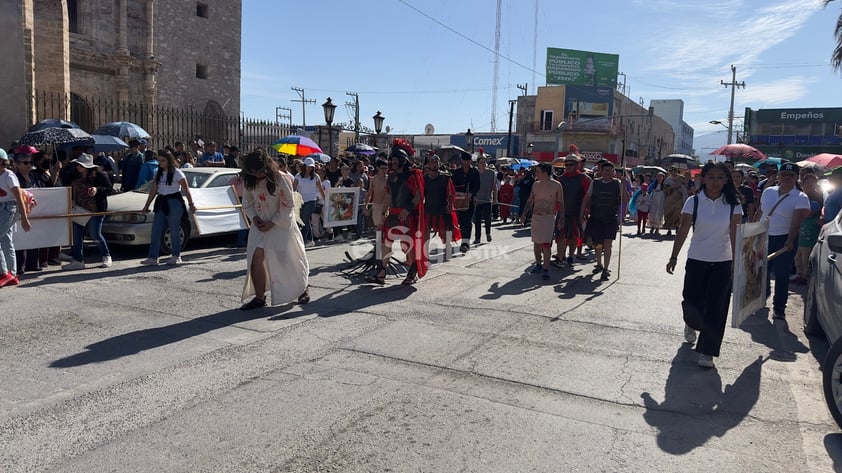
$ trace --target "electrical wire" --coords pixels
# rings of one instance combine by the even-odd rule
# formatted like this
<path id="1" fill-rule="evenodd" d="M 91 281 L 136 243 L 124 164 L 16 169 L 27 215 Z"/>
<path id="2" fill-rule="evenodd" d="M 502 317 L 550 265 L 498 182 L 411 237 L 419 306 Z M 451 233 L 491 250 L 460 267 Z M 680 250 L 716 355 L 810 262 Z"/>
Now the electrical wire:
<path id="1" fill-rule="evenodd" d="M 462 33 L 446 24 L 423 11 L 410 4 L 404 0 L 398 0 L 398 2 L 402 4 L 435 23 L 477 46 L 482 48 L 496 56 L 535 74 L 545 77 L 545 74 L 539 72 L 510 58 L 499 53 Z"/>

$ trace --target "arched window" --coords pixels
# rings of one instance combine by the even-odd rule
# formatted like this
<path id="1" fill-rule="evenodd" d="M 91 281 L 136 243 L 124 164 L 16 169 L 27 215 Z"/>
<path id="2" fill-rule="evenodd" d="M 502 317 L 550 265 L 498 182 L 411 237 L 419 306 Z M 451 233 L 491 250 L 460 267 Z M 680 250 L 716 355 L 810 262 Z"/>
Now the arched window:
<path id="1" fill-rule="evenodd" d="M 92 109 L 86 100 L 80 96 L 74 93 L 71 93 L 70 98 L 70 110 L 71 114 L 70 119 L 77 124 L 83 129 L 91 133 L 97 126 L 94 122 L 94 117 Z"/>
<path id="2" fill-rule="evenodd" d="M 204 141 L 212 140 L 217 142 L 220 148 L 228 137 L 226 133 L 226 118 L 223 110 L 217 101 L 210 100 L 207 103 L 202 114 L 202 134 Z"/>

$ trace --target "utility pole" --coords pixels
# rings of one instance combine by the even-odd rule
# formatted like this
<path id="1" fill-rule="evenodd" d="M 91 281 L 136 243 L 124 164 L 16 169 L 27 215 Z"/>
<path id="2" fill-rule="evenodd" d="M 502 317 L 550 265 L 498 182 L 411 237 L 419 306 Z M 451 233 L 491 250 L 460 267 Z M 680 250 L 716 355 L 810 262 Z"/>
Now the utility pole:
<path id="1" fill-rule="evenodd" d="M 354 110 L 354 124 L 355 138 L 355 142 L 359 142 L 360 127 L 359 112 L 359 100 L 358 93 L 354 92 L 346 92 L 346 96 L 347 95 L 354 98 L 354 102 L 346 102 L 346 106 L 351 106 Z"/>
<path id="2" fill-rule="evenodd" d="M 290 129 L 292 125 L 292 109 L 285 107 L 276 107 L 276 125 L 280 124 L 280 119 L 286 118 L 289 119 Z M 280 111 L 285 111 L 288 113 L 284 114 L 280 113 Z"/>
<path id="3" fill-rule="evenodd" d="M 731 83 L 727 83 L 721 80 L 721 84 L 725 87 L 731 87 L 731 92 L 730 105 L 728 117 L 728 131 L 727 144 L 732 144 L 733 121 L 734 117 L 734 110 L 735 92 L 736 88 L 745 88 L 745 81 L 736 82 L 736 67 L 731 64 L 732 78 Z"/>
<path id="4" fill-rule="evenodd" d="M 315 104 L 315 99 L 309 99 L 309 100 L 305 98 L 305 90 L 302 88 L 291 87 L 291 90 L 298 92 L 300 99 L 291 99 L 292 102 L 300 102 L 302 105 L 302 128 L 306 128 L 306 104 Z"/>
<path id="5" fill-rule="evenodd" d="M 528 83 L 526 83 L 522 85 L 521 84 L 517 84 L 516 87 L 521 90 L 522 94 L 522 96 L 526 96 L 527 94 L 528 87 Z"/>
<path id="6" fill-rule="evenodd" d="M 507 152 L 506 157 L 510 157 L 511 155 L 512 128 L 514 110 L 514 106 L 517 100 L 509 100 L 510 109 L 509 112 L 509 119 L 507 141 Z"/>

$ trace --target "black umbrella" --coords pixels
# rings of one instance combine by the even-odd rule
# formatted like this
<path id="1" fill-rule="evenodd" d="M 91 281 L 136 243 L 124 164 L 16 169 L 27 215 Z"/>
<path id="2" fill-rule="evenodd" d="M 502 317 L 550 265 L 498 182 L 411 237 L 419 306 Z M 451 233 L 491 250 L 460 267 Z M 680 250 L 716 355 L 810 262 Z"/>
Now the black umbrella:
<path id="1" fill-rule="evenodd" d="M 461 165 L 462 155 L 465 154 L 471 155 L 467 151 L 460 147 L 455 145 L 445 145 L 440 147 L 437 151 L 437 153 L 443 162 L 449 163 L 453 163 Z"/>
<path id="2" fill-rule="evenodd" d="M 369 156 L 373 156 L 376 152 L 375 148 L 365 144 L 361 143 L 356 143 L 346 148 L 345 152 L 350 152 L 361 155 Z"/>
<path id="3" fill-rule="evenodd" d="M 20 145 L 39 146 L 73 143 L 73 145 L 84 146 L 94 146 L 94 141 L 90 134 L 79 128 L 71 128 L 49 127 L 37 131 L 29 132 L 24 135 L 18 140 Z"/>
<path id="4" fill-rule="evenodd" d="M 81 128 L 77 124 L 71 121 L 67 121 L 62 119 L 51 118 L 40 121 L 32 126 L 29 130 L 30 132 L 37 131 L 48 128 Z"/>

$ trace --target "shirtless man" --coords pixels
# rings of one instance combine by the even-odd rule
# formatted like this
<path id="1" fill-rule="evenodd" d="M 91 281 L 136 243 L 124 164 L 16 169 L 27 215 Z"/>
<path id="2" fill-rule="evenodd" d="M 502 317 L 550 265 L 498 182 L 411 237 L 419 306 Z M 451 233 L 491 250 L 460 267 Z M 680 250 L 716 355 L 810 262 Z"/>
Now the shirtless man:
<path id="1" fill-rule="evenodd" d="M 536 263 L 532 269 L 532 273 L 542 272 L 542 280 L 550 280 L 549 269 L 554 232 L 555 228 L 563 223 L 564 209 L 564 199 L 562 185 L 552 178 L 552 166 L 548 163 L 540 163 L 537 168 L 535 174 L 537 180 L 533 185 L 530 195 L 526 203 L 521 222 L 525 225 L 525 215 L 532 213 L 531 222 L 531 237 L 533 244 L 533 249 Z"/>
<path id="2" fill-rule="evenodd" d="M 366 215 L 371 215 L 377 232 L 382 232 L 383 228 L 384 218 L 386 208 L 389 202 L 389 196 L 387 188 L 387 177 L 389 165 L 386 161 L 378 159 L 375 164 L 377 172 L 375 176 L 370 179 L 369 188 L 366 197 L 366 206 L 365 211 Z"/>

